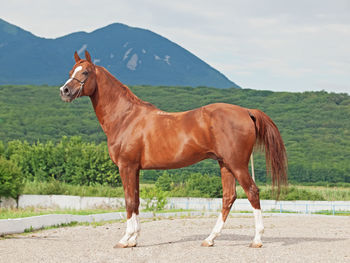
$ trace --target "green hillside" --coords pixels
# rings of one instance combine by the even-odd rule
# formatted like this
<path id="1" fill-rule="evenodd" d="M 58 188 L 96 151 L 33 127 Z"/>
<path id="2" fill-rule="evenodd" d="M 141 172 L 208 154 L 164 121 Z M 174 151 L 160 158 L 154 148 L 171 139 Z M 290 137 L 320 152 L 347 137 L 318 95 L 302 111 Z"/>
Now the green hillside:
<path id="1" fill-rule="evenodd" d="M 130 88 L 142 99 L 151 102 L 161 109 L 168 111 L 182 111 L 202 106 L 209 103 L 220 102 L 235 104 L 250 108 L 258 108 L 264 111 L 275 121 L 281 132 L 287 148 L 289 164 L 289 180 L 297 182 L 350 182 L 350 96 L 346 94 L 336 94 L 324 92 L 314 92 L 296 93 L 261 91 L 241 89 L 218 89 L 202 87 L 195 88 L 173 87 L 134 86 Z M 70 104 L 65 103 L 60 100 L 58 87 L 40 86 L 0 86 L 0 141 L 6 142 L 17 139 L 31 143 L 38 141 L 44 142 L 51 141 L 55 143 L 61 140 L 63 136 L 80 135 L 84 141 L 93 141 L 98 143 L 106 139 L 100 127 L 90 102 L 89 98 L 80 99 Z M 218 173 L 216 162 L 208 161 L 174 173 L 183 173 L 194 170 L 204 173 Z M 258 180 L 263 182 L 266 180 L 262 155 L 256 155 L 255 164 Z M 145 176 L 151 179 L 162 172 L 145 172 Z"/>

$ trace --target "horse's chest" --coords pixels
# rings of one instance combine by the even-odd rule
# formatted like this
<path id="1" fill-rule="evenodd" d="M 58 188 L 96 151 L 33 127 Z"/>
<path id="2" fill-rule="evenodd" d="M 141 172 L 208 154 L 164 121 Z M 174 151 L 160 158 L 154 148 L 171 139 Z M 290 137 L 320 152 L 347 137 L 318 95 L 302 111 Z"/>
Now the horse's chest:
<path id="1" fill-rule="evenodd" d="M 117 141 L 113 143 L 109 143 L 108 148 L 110 156 L 112 160 L 115 164 L 119 166 L 123 163 L 131 163 L 129 162 L 135 163 L 139 162 L 141 154 L 141 150 L 142 148 L 140 142 L 136 140 L 132 140 L 128 139 L 130 140 L 121 141 Z"/>

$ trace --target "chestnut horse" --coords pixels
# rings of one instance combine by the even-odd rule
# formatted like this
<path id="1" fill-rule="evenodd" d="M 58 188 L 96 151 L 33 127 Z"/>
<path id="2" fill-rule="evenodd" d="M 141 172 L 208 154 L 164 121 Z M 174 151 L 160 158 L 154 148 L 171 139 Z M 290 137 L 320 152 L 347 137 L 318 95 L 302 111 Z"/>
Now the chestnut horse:
<path id="1" fill-rule="evenodd" d="M 104 68 L 93 64 L 89 53 L 85 50 L 85 59 L 81 59 L 75 51 L 74 56 L 76 63 L 70 73 L 70 77 L 60 89 L 60 94 L 63 101 L 70 102 L 80 96 L 89 96 L 100 124 L 107 137 L 109 154 L 113 162 L 118 166 L 124 189 L 127 218 L 125 234 L 115 247 L 135 247 L 140 230 L 139 216 L 139 169 L 172 169 L 188 166 L 208 158 L 217 160 L 220 167 L 223 191 L 223 202 L 222 209 L 216 224 L 211 233 L 203 242 L 202 246 L 213 246 L 214 240 L 220 233 L 236 198 L 236 179 L 243 188 L 253 208 L 256 232 L 251 247 L 262 247 L 261 237 L 264 229 L 263 225 L 258 188 L 250 176 L 248 169 L 248 163 L 255 144 L 265 147 L 267 169 L 271 174 L 273 184 L 279 186 L 287 181 L 286 166 L 286 153 L 283 141 L 277 127 L 267 115 L 257 109 L 249 109 L 233 105 L 221 103 L 210 104 L 196 109 L 184 112 L 169 113 L 161 110 L 149 103 L 141 100 Z"/>

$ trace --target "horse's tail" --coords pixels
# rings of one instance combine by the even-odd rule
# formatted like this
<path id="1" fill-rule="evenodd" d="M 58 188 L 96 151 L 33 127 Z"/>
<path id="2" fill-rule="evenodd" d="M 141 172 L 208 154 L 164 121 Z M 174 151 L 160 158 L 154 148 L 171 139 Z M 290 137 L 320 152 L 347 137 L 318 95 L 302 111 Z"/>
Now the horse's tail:
<path id="1" fill-rule="evenodd" d="M 255 109 L 249 109 L 250 114 L 251 112 L 251 117 L 255 123 L 257 140 L 256 143 L 258 146 L 266 148 L 265 149 L 266 166 L 267 174 L 271 175 L 273 187 L 277 185 L 278 189 L 277 198 L 281 190 L 280 189 L 281 185 L 287 185 L 287 156 L 284 144 L 280 133 L 277 127 L 270 117 L 263 112 L 259 110 Z"/>

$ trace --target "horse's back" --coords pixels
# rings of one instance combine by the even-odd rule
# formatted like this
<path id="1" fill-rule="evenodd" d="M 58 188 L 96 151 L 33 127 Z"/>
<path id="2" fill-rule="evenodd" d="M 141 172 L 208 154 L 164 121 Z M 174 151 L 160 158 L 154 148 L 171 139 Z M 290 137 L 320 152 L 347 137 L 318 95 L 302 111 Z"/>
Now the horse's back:
<path id="1" fill-rule="evenodd" d="M 225 125 L 223 124 L 229 125 L 233 129 L 247 130 L 251 130 L 254 125 L 250 114 L 249 109 L 236 105 L 224 103 L 215 103 L 204 106 L 203 105 L 203 109 L 209 113 L 212 120 L 216 124 Z"/>

